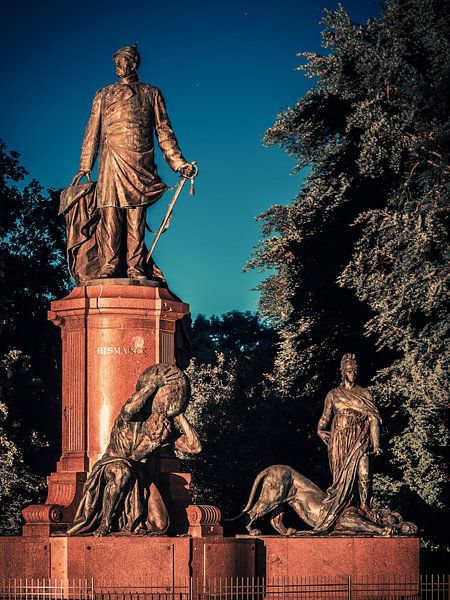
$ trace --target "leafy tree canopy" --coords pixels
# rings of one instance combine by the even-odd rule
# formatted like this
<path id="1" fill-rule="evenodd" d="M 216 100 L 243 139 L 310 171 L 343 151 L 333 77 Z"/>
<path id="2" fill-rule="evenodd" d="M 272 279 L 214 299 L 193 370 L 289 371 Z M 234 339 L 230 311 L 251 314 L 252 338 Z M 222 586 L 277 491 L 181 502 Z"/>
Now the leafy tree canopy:
<path id="1" fill-rule="evenodd" d="M 204 451 L 189 461 L 187 467 L 193 474 L 193 490 L 197 500 L 206 503 L 215 503 L 227 511 L 227 515 L 239 511 L 256 470 L 270 464 L 272 443 L 270 435 L 272 406 L 267 404 L 261 392 L 265 374 L 272 369 L 277 337 L 273 329 L 260 321 L 257 316 L 249 312 L 232 311 L 221 316 L 199 317 L 194 322 L 192 335 L 194 358 L 187 372 L 192 384 L 192 400 L 189 407 L 189 418 L 199 431 Z"/>
<path id="2" fill-rule="evenodd" d="M 280 331 L 281 343 L 275 362 L 272 393 L 280 399 L 296 399 L 298 421 L 305 431 L 314 426 L 325 391 L 335 384 L 340 355 L 353 350 L 366 370 L 360 374 L 363 385 L 373 375 L 374 393 L 384 415 L 385 446 L 389 452 L 375 469 L 384 471 L 377 481 L 378 496 L 392 505 L 399 503 L 406 517 L 418 521 L 428 539 L 443 540 L 439 525 L 446 502 L 444 447 L 448 440 L 445 422 L 448 320 L 445 301 L 445 280 L 448 261 L 446 227 L 449 186 L 449 113 L 450 71 L 449 6 L 444 0 L 388 0 L 377 19 L 371 19 L 363 26 L 354 24 L 343 7 L 334 12 L 325 11 L 323 39 L 327 54 L 301 53 L 306 62 L 299 69 L 316 81 L 314 86 L 296 105 L 280 115 L 266 134 L 266 143 L 279 145 L 297 159 L 297 170 L 308 167 L 310 172 L 297 198 L 288 206 L 275 205 L 260 217 L 264 237 L 248 267 L 275 271 L 261 285 L 260 311 Z"/>
<path id="3" fill-rule="evenodd" d="M 58 453 L 60 422 L 59 377 L 58 372 L 59 333 L 45 318 L 51 298 L 64 296 L 67 292 L 69 281 L 65 265 L 65 246 L 63 224 L 57 220 L 58 195 L 55 189 L 45 193 L 37 181 L 33 181 L 19 189 L 18 185 L 24 180 L 26 172 L 19 162 L 19 154 L 8 151 L 4 143 L 0 141 L 0 270 L 1 283 L 0 346 L 0 484 L 0 530 L 7 533 L 16 532 L 20 521 L 20 509 L 43 491 L 42 481 L 35 473 L 47 474 L 54 466 Z"/>

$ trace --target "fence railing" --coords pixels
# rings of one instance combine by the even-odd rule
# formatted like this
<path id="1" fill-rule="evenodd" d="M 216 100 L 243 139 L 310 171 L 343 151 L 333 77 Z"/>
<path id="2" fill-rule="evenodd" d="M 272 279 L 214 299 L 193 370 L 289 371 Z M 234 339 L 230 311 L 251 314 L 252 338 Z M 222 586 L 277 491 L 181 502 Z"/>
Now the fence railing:
<path id="1" fill-rule="evenodd" d="M 147 580 L 124 586 L 118 586 L 104 581 L 71 579 L 64 580 L 48 579 L 0 579 L 0 600 L 51 600 L 55 599 L 68 600 L 272 600 L 396 600 L 450 600 L 450 575 L 423 575 L 416 579 L 374 577 L 354 580 L 351 576 L 345 577 L 282 577 L 277 579 L 253 578 L 196 579 L 174 580 L 170 582 Z"/>

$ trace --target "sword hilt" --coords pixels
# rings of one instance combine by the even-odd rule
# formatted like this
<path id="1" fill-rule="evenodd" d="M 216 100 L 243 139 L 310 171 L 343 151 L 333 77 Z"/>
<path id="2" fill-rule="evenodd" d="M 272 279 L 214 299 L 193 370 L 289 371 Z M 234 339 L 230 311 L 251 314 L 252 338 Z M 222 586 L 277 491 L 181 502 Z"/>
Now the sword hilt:
<path id="1" fill-rule="evenodd" d="M 194 168 L 194 172 L 193 174 L 189 176 L 182 176 L 190 180 L 190 186 L 189 195 L 191 196 L 195 195 L 194 180 L 195 178 L 198 174 L 198 168 L 195 160 L 190 163 Z"/>

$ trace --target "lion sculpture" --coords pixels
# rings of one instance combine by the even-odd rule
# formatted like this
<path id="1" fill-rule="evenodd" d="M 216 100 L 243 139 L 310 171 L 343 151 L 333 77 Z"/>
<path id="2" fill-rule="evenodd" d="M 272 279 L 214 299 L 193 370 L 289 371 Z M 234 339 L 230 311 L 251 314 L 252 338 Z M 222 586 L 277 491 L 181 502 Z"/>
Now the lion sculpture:
<path id="1" fill-rule="evenodd" d="M 258 474 L 253 484 L 247 504 L 239 515 L 227 520 L 232 522 L 246 515 L 246 527 L 250 535 L 261 535 L 261 531 L 253 527 L 253 522 L 269 514 L 271 524 L 276 531 L 283 536 L 306 535 L 312 535 L 316 533 L 314 529 L 318 521 L 323 502 L 326 498 L 326 493 L 307 478 L 289 466 L 283 465 L 274 465 L 265 469 Z M 384 509 L 372 509 L 370 517 L 364 515 L 355 507 L 350 506 L 342 511 L 333 526 L 333 532 L 341 535 L 346 534 L 353 535 L 358 534 L 388 536 L 393 535 L 416 535 L 417 527 L 412 523 L 404 522 L 400 514 Z M 292 528 L 288 528 L 284 525 L 283 520 L 286 505 L 290 506 L 304 522 L 313 529 L 301 531 Z M 255 500 L 258 488 L 260 488 L 259 497 Z"/>

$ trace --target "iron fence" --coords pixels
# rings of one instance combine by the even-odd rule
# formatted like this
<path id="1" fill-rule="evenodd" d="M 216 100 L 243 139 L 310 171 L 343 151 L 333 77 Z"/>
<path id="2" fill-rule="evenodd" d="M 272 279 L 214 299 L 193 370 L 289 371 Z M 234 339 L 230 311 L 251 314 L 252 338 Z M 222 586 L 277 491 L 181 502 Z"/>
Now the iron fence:
<path id="1" fill-rule="evenodd" d="M 69 579 L 65 580 L 47 579 L 0 579 L 0 600 L 128 600 L 330 600 L 450 600 L 450 575 L 423 575 L 416 579 L 375 577 L 360 579 L 349 577 L 283 577 L 278 579 L 252 578 L 197 579 L 175 580 L 170 582 L 142 581 L 126 587 L 113 585 L 109 582 L 91 580 Z"/>

